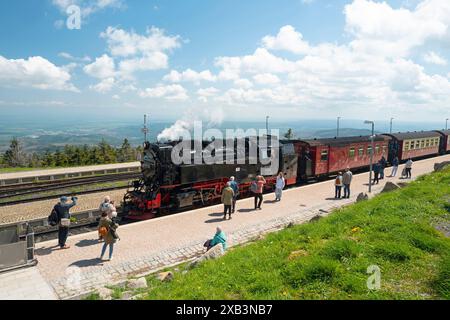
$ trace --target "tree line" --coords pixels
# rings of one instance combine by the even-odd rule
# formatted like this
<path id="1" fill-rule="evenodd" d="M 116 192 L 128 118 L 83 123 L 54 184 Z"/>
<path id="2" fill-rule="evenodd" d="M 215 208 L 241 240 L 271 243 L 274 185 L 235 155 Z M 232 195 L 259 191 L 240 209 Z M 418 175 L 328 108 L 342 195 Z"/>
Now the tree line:
<path id="1" fill-rule="evenodd" d="M 43 153 L 27 153 L 24 149 L 21 142 L 16 137 L 10 141 L 10 145 L 6 152 L 0 155 L 0 167 L 10 167 L 14 168 L 27 167 L 33 168 L 56 167 L 64 167 L 90 165 L 129 162 L 139 159 L 142 152 L 142 146 L 132 147 L 126 138 L 120 147 L 114 147 L 107 143 L 104 139 L 96 145 L 85 145 L 81 146 L 73 145 L 67 145 L 52 152 L 48 150 Z"/>

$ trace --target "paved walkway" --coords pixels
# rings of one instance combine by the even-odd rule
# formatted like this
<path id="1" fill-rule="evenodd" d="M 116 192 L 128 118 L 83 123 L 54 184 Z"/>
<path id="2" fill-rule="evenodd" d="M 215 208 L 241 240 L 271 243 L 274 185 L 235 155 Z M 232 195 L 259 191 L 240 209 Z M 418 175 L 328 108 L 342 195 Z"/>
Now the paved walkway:
<path id="1" fill-rule="evenodd" d="M 118 229 L 121 239 L 116 245 L 114 259 L 110 262 L 102 262 L 97 259 L 102 246 L 97 241 L 97 233 L 93 232 L 69 237 L 68 244 L 72 246 L 69 250 L 57 251 L 56 240 L 37 244 L 36 251 L 39 263 L 37 267 L 40 273 L 53 288 L 60 299 L 75 297 L 92 289 L 122 280 L 128 276 L 147 272 L 184 261 L 203 252 L 202 243 L 214 234 L 216 225 L 221 225 L 229 237 L 230 246 L 256 239 L 261 234 L 281 229 L 291 223 L 302 223 L 319 214 L 326 215 L 333 209 L 354 202 L 359 192 L 367 192 L 368 173 L 355 175 L 352 184 L 352 195 L 350 199 L 334 200 L 334 180 L 286 190 L 280 203 L 273 203 L 274 194 L 266 194 L 262 210 L 253 211 L 253 199 L 244 199 L 238 202 L 237 211 L 232 220 L 222 220 L 222 206 L 218 205 L 124 226 Z M 413 168 L 413 175 L 415 176 L 433 171 L 434 163 L 450 160 L 450 154 L 442 157 L 415 162 Z M 373 195 L 381 191 L 386 181 L 405 182 L 397 177 L 381 180 L 380 184 L 373 187 Z M 386 177 L 390 172 L 390 167 L 386 171 Z M 399 171 L 403 170 L 401 165 Z"/>
<path id="2" fill-rule="evenodd" d="M 140 166 L 140 162 L 131 162 L 127 163 L 110 164 L 102 165 L 97 165 L 74 167 L 62 168 L 54 169 L 34 170 L 13 172 L 9 173 L 0 173 L 0 180 L 5 180 L 21 178 L 25 178 L 43 176 L 50 176 L 63 174 L 84 172 L 99 171 L 116 169 L 120 169 Z"/>
<path id="3" fill-rule="evenodd" d="M 0 273 L 0 300 L 54 300 L 58 298 L 51 287 L 42 276 L 37 267 L 32 267 L 17 270 L 5 273 Z"/>

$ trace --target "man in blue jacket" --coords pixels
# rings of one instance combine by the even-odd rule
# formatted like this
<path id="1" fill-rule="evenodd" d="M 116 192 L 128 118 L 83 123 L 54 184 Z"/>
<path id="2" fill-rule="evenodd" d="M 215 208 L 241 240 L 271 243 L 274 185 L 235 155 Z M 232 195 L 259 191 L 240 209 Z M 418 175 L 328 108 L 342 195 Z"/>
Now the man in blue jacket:
<path id="1" fill-rule="evenodd" d="M 60 198 L 60 202 L 54 206 L 54 210 L 56 211 L 58 218 L 58 223 L 59 227 L 58 232 L 58 243 L 61 249 L 67 249 L 70 247 L 65 244 L 68 236 L 70 223 L 70 209 L 77 204 L 77 197 L 71 197 L 72 202 L 70 204 L 68 201 L 68 197 L 64 196 Z"/>
<path id="2" fill-rule="evenodd" d="M 232 176 L 230 178 L 230 186 L 233 190 L 234 193 L 232 205 L 232 213 L 236 212 L 235 211 L 235 208 L 237 199 L 239 192 L 239 186 L 237 182 L 236 183 L 235 178 L 236 177 Z"/>

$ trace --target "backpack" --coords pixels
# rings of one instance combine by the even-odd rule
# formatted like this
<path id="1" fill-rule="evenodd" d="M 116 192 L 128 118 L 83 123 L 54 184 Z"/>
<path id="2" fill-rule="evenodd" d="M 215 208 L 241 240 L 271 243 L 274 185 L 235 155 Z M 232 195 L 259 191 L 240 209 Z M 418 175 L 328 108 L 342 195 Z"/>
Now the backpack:
<path id="1" fill-rule="evenodd" d="M 253 181 L 250 186 L 250 190 L 254 193 L 258 192 L 257 191 L 257 185 L 256 181 Z"/>
<path id="2" fill-rule="evenodd" d="M 335 182 L 336 185 L 340 185 L 341 183 L 341 178 L 338 176 L 337 175 Z"/>
<path id="3" fill-rule="evenodd" d="M 48 217 L 48 222 L 50 226 L 56 226 L 58 223 L 58 214 L 54 207 Z"/>
<path id="4" fill-rule="evenodd" d="M 99 235 L 102 235 L 100 236 L 105 237 L 108 233 L 108 229 L 105 227 L 100 227 L 98 230 Z"/>

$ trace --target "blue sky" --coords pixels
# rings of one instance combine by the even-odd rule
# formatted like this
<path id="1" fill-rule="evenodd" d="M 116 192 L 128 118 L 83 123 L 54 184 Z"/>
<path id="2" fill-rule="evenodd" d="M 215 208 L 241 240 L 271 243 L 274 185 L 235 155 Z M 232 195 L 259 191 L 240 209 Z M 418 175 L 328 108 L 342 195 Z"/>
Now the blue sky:
<path id="1" fill-rule="evenodd" d="M 268 114 L 274 119 L 284 120 L 300 118 L 332 118 L 338 115 L 347 118 L 367 118 L 384 119 L 392 117 L 405 120 L 438 120 L 450 116 L 450 0 L 403 0 L 391 1 L 349 0 L 263 0 L 213 0 L 168 1 L 128 0 L 11 0 L 0 2 L 0 115 L 19 113 L 60 113 L 75 112 L 122 115 L 149 113 L 159 119 L 251 120 Z M 81 29 L 69 30 L 66 25 L 68 6 L 75 4 L 81 11 Z"/>

